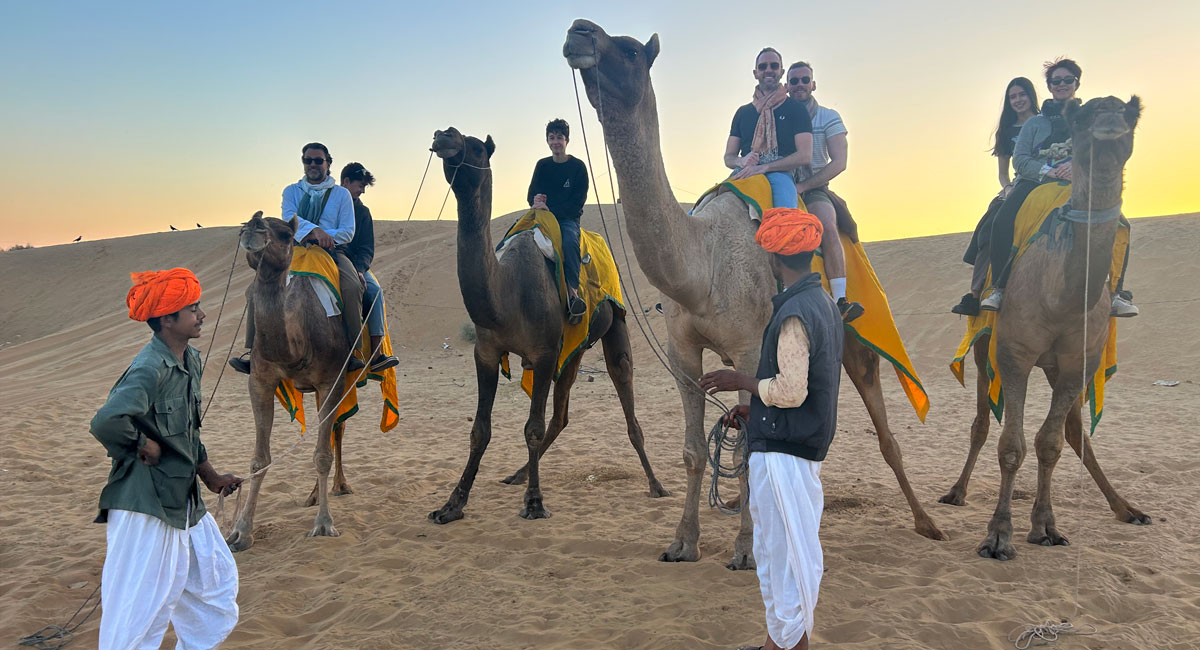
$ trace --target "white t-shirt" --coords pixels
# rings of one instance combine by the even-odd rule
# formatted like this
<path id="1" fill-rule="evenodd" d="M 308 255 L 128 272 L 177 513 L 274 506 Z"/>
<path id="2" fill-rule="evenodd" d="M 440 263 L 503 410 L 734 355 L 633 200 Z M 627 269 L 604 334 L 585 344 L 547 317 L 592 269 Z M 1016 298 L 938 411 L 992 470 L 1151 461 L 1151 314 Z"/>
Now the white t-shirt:
<path id="1" fill-rule="evenodd" d="M 812 119 L 813 145 L 812 163 L 806 168 L 801 168 L 798 172 L 799 180 L 806 180 L 812 177 L 830 162 L 827 144 L 827 140 L 835 135 L 849 133 L 837 111 L 823 106 L 819 106 L 816 114 Z"/>

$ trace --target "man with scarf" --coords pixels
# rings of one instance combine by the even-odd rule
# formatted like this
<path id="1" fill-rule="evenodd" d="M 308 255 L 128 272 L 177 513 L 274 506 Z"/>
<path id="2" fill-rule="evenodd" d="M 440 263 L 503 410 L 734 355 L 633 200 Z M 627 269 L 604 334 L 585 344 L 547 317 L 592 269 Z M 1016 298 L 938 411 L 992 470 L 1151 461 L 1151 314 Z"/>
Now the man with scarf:
<path id="1" fill-rule="evenodd" d="M 755 377 L 732 370 L 718 370 L 702 376 L 699 386 L 708 393 L 738 390 L 751 394 L 750 406 L 738 405 L 725 419 L 732 427 L 746 426 L 749 498 L 747 503 L 753 519 L 753 550 L 765 609 L 768 636 L 762 650 L 807 649 L 823 570 L 823 555 L 818 536 L 824 494 L 818 473 L 835 433 L 843 342 L 843 326 L 839 310 L 821 284 L 819 275 L 811 271 L 811 260 L 822 239 L 822 224 L 815 216 L 795 209 L 775 208 L 767 211 L 755 239 L 769 253 L 772 273 L 787 290 L 773 298 L 774 313 L 764 332 L 759 365 Z"/>
<path id="2" fill-rule="evenodd" d="M 848 153 L 847 130 L 839 114 L 835 110 L 819 105 L 813 94 L 817 86 L 811 64 L 801 61 L 790 65 L 786 77 L 790 97 L 805 106 L 810 117 L 813 131 L 813 152 L 810 165 L 797 168 L 795 175 L 797 190 L 808 210 L 821 221 L 823 229 L 822 250 L 824 267 L 832 296 L 839 308 L 844 322 L 850 322 L 862 315 L 863 308 L 858 302 L 849 302 L 846 297 L 846 269 L 845 256 L 838 230 L 839 210 L 845 211 L 843 221 L 850 219 L 844 202 L 828 188 L 829 182 L 847 168 Z"/>
<path id="3" fill-rule="evenodd" d="M 285 222 L 297 218 L 295 241 L 301 244 L 321 246 L 331 255 L 337 265 L 342 303 L 342 321 L 350 350 L 356 349 L 362 330 L 362 303 L 364 289 L 357 270 L 345 251 L 354 238 L 356 224 L 353 198 L 347 189 L 336 184 L 329 172 L 333 160 L 325 144 L 314 142 L 302 147 L 302 161 L 305 176 L 297 182 L 284 188 L 282 195 L 281 217 Z M 246 349 L 252 348 L 255 332 L 253 303 L 247 291 Z M 230 359 L 229 364 L 241 373 L 250 374 L 249 352 L 240 358 Z M 364 368 L 364 362 L 352 355 L 347 365 L 347 372 Z"/>
<path id="4" fill-rule="evenodd" d="M 781 54 L 769 47 L 762 49 L 756 58 L 753 75 L 757 82 L 751 103 L 739 107 L 733 119 L 724 157 L 724 164 L 735 172 L 730 177 L 735 180 L 764 173 L 771 184 L 774 207 L 797 208 L 797 196 L 792 175 L 795 170 L 810 163 L 812 152 L 812 125 L 805 107 L 789 97 L 781 81 L 783 74 Z"/>
<path id="5" fill-rule="evenodd" d="M 177 268 L 131 274 L 134 285 L 125 298 L 131 319 L 148 323 L 154 334 L 111 390 L 107 400 L 91 421 L 90 431 L 113 459 L 106 486 L 102 489 L 96 523 L 107 523 L 107 549 L 102 576 L 102 609 L 99 643 L 100 649 L 158 648 L 170 622 L 182 648 L 214 648 L 222 642 L 238 622 L 238 569 L 213 517 L 206 510 L 197 483 L 197 476 L 210 491 L 228 496 L 243 480 L 231 474 L 220 475 L 212 466 L 200 437 L 202 359 L 188 340 L 199 337 L 205 314 L 198 305 L 202 287 L 191 270 Z"/>
<path id="6" fill-rule="evenodd" d="M 1073 59 L 1061 58 L 1047 64 L 1044 69 L 1045 77 L 1051 97 L 1043 102 L 1041 113 L 1028 119 L 1022 126 L 1014 146 L 1013 164 L 1017 174 L 1016 183 L 993 219 L 989 250 L 993 290 L 980 304 L 980 310 L 999 311 L 1011 269 L 1015 223 L 1020 208 L 1029 194 L 1041 184 L 1060 181 L 1069 183 L 1072 179 L 1070 157 L 1060 161 L 1049 160 L 1041 153 L 1056 144 L 1065 143 L 1071 136 L 1062 111 L 1067 102 L 1078 102 L 1075 96 L 1083 74 L 1081 68 Z M 1132 317 L 1140 312 L 1132 302 L 1132 294 L 1118 285 L 1112 299 L 1111 316 Z M 1128 221 L 1122 216 L 1122 225 L 1128 228 Z M 1128 265 L 1128 248 L 1123 265 Z"/>

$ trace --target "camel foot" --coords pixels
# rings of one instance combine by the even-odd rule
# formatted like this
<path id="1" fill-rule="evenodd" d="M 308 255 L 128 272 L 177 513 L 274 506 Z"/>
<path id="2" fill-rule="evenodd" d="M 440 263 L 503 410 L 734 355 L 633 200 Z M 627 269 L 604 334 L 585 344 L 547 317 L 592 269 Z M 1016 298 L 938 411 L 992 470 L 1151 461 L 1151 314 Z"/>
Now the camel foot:
<path id="1" fill-rule="evenodd" d="M 230 550 L 235 553 L 249 549 L 253 544 L 252 534 L 243 531 L 235 527 L 225 539 Z"/>
<path id="2" fill-rule="evenodd" d="M 950 538 L 939 529 L 930 518 L 927 517 L 917 520 L 915 527 L 916 532 L 922 536 L 935 541 L 948 541 Z"/>
<path id="3" fill-rule="evenodd" d="M 1042 530 L 1031 530 L 1027 537 L 1028 543 L 1044 546 L 1055 546 L 1059 545 L 1068 546 L 1070 544 L 1067 538 L 1059 533 L 1053 526 L 1049 526 Z"/>
<path id="4" fill-rule="evenodd" d="M 997 533 L 990 533 L 978 547 L 977 551 L 980 557 L 996 559 L 1002 561 L 1007 561 L 1013 559 L 1017 556 L 1017 552 L 1010 542 L 1009 535 L 1002 536 Z"/>
<path id="5" fill-rule="evenodd" d="M 748 570 L 753 571 L 756 569 L 756 563 L 751 551 L 741 552 L 735 550 L 734 554 L 730 561 L 724 566 L 728 569 L 734 571 Z"/>
<path id="6" fill-rule="evenodd" d="M 343 481 L 343 482 L 334 486 L 330 493 L 333 496 L 341 496 L 355 493 L 348 484 Z"/>
<path id="7" fill-rule="evenodd" d="M 649 483 L 649 492 L 650 498 L 659 498 L 671 496 L 671 492 L 666 489 L 656 480 Z"/>
<path id="8" fill-rule="evenodd" d="M 313 528 L 308 535 L 308 537 L 313 537 L 324 536 L 335 537 L 340 536 L 340 534 L 333 525 L 331 518 L 327 518 L 324 520 L 318 519 Z"/>
<path id="9" fill-rule="evenodd" d="M 525 519 L 530 520 L 549 518 L 551 515 L 549 511 L 545 509 L 540 499 L 526 501 L 525 505 L 519 513 L 519 516 Z"/>
<path id="10" fill-rule="evenodd" d="M 429 513 L 428 518 L 436 524 L 440 525 L 452 522 L 463 518 L 464 515 L 461 507 L 448 503 L 441 508 Z"/>
<path id="11" fill-rule="evenodd" d="M 947 493 L 938 499 L 938 502 L 955 506 L 964 506 L 967 504 L 966 499 L 966 490 L 960 488 L 956 485 Z"/>
<path id="12" fill-rule="evenodd" d="M 502 483 L 510 485 L 521 485 L 525 483 L 526 479 L 526 467 L 521 468 L 506 478 L 502 479 Z"/>
<path id="13" fill-rule="evenodd" d="M 696 543 L 686 543 L 677 539 L 668 548 L 659 558 L 659 562 L 695 562 L 699 560 L 701 556 Z"/>
<path id="14" fill-rule="evenodd" d="M 1116 518 L 1124 523 L 1142 526 L 1151 525 L 1152 518 L 1139 510 L 1128 505 L 1123 512 L 1116 514 Z"/>
<path id="15" fill-rule="evenodd" d="M 310 507 L 315 506 L 318 502 L 318 487 L 314 487 L 313 490 L 304 502 L 303 507 Z"/>

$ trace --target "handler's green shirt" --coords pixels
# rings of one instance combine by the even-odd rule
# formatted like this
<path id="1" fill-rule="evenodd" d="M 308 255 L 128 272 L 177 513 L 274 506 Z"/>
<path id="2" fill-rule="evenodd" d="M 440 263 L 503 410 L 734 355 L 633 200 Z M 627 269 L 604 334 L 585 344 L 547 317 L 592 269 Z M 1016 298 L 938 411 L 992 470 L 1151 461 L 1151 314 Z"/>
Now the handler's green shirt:
<path id="1" fill-rule="evenodd" d="M 199 434 L 202 362 L 198 349 L 188 345 L 183 365 L 157 334 L 139 353 L 112 389 L 107 400 L 91 421 L 91 433 L 104 445 L 113 461 L 107 484 L 101 493 L 96 523 L 107 522 L 107 510 L 116 509 L 142 513 L 155 517 L 176 528 L 185 529 L 197 523 L 206 512 L 197 481 L 197 467 L 208 458 Z M 160 461 L 156 466 L 147 466 L 138 460 L 137 451 L 147 438 L 156 441 L 162 449 Z M 185 526 L 190 506 L 190 519 Z"/>

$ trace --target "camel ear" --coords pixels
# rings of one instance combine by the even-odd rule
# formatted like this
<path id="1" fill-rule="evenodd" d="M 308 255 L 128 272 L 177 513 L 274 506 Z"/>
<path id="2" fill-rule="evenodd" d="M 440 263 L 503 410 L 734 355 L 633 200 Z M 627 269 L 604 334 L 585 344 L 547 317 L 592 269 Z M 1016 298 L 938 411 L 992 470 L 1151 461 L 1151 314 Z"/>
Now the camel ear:
<path id="1" fill-rule="evenodd" d="M 298 228 L 298 216 L 293 216 L 293 218 L 285 223 L 290 229 L 292 234 L 294 235 Z"/>
<path id="2" fill-rule="evenodd" d="M 252 217 L 252 219 L 258 219 L 262 218 L 263 214 L 262 210 L 258 210 Z"/>
<path id="3" fill-rule="evenodd" d="M 1080 111 L 1082 107 L 1081 101 L 1077 99 L 1073 99 L 1066 102 L 1062 109 L 1062 116 L 1069 124 Z"/>
<path id="4" fill-rule="evenodd" d="M 1132 95 L 1125 106 L 1125 120 L 1131 130 L 1135 127 L 1140 118 L 1142 107 L 1140 97 L 1136 95 Z"/>
<path id="5" fill-rule="evenodd" d="M 645 55 L 648 66 L 652 65 L 659 53 L 661 48 L 658 34 L 656 32 L 647 42 L 644 47 Z"/>
<path id="6" fill-rule="evenodd" d="M 488 135 L 484 144 L 489 158 L 491 157 L 495 150 L 495 144 L 491 136 Z"/>

